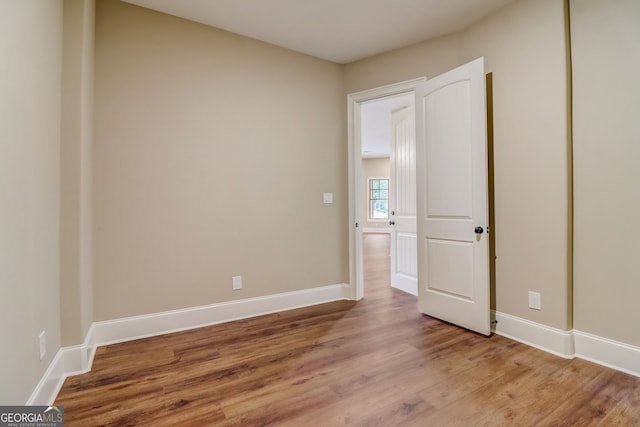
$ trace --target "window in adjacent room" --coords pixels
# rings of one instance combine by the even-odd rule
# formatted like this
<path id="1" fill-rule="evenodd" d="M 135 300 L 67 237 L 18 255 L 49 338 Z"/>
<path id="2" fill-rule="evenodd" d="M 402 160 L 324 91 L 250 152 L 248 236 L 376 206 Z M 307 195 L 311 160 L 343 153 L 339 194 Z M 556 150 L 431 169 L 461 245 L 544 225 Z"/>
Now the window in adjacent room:
<path id="1" fill-rule="evenodd" d="M 389 178 L 368 178 L 369 186 L 369 220 L 383 220 L 389 218 L 388 212 L 389 198 Z"/>

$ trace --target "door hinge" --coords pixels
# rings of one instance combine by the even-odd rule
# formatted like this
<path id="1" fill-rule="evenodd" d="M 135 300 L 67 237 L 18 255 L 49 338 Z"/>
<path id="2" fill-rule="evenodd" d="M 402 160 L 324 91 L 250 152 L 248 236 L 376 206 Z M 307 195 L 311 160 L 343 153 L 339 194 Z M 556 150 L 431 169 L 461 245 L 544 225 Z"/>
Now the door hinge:
<path id="1" fill-rule="evenodd" d="M 359 225 L 358 226 L 358 222 L 357 223 L 356 221 L 355 226 L 357 229 Z"/>

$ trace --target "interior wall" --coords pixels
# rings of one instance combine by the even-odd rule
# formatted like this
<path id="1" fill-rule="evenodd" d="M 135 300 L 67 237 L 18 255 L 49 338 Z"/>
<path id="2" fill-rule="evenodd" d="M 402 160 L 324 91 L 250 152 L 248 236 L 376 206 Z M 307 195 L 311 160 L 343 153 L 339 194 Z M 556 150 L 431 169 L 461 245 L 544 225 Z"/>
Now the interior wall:
<path id="1" fill-rule="evenodd" d="M 61 168 L 61 309 L 62 346 L 81 345 L 93 320 L 92 247 L 92 153 L 93 69 L 95 0 L 64 0 L 62 83 Z"/>
<path id="2" fill-rule="evenodd" d="M 65 0 L 64 61 L 62 0 L 0 2 L 0 212 L 0 290 L 0 333 L 5 344 L 0 359 L 0 403 L 24 404 L 60 346 L 81 342 L 96 312 L 97 321 L 347 281 L 346 156 L 342 145 L 345 94 L 426 75 L 434 76 L 483 54 L 493 79 L 495 151 L 497 310 L 563 329 L 571 328 L 569 220 L 568 155 L 564 5 L 554 0 L 519 0 L 464 31 L 350 64 L 342 67 L 245 38 L 111 0 L 98 1 L 97 151 L 92 153 L 92 0 Z M 633 267 L 639 254 L 634 216 L 640 205 L 632 184 L 640 180 L 634 160 L 639 157 L 637 113 L 638 86 L 631 84 L 640 73 L 638 50 L 640 7 L 634 0 L 570 0 L 573 79 L 575 325 L 578 330 L 639 346 L 638 273 Z M 542 291 L 542 312 L 526 309 L 526 290 Z M 243 274 L 246 289 L 232 294 L 229 276 Z M 39 360 L 38 335 L 44 330 L 47 336 L 47 356 Z M 321 194 L 334 191 L 335 205 L 322 205 Z M 96 295 L 92 295 L 92 255 L 95 259 Z M 95 195 L 95 222 L 91 225 L 92 191 Z M 96 163 L 95 182 L 91 183 L 92 161 Z"/>
<path id="3" fill-rule="evenodd" d="M 348 282 L 346 151 L 342 135 L 345 119 L 341 66 L 216 29 L 113 0 L 97 1 L 96 24 L 94 179 L 94 295 L 96 320 L 111 319 Z M 232 292 L 231 277 L 242 275 L 244 289 Z M 334 193 L 334 204 L 323 204 L 323 191 Z"/>
<path id="4" fill-rule="evenodd" d="M 640 72 L 640 51 L 637 44 L 640 39 L 640 2 L 633 0 L 570 0 L 573 80 L 573 126 L 574 138 L 575 274 L 574 297 L 575 329 L 640 347 L 640 311 L 637 306 L 640 299 L 640 271 L 637 266 L 640 255 L 638 216 L 640 209 L 640 169 L 637 164 L 640 157 L 640 86 L 636 83 Z"/>
<path id="5" fill-rule="evenodd" d="M 59 224 L 59 202 L 60 120 L 62 37 L 62 0 L 53 0 L 0 1 L 0 216 L 0 326 L 2 349 L 0 356 L 0 401 L 2 405 L 24 405 L 60 347 Z M 46 356 L 40 361 L 39 352 L 39 333 L 46 331 Z"/>
<path id="6" fill-rule="evenodd" d="M 571 299 L 570 190 L 570 171 L 567 99 L 568 84 L 567 47 L 564 3 L 556 0 L 519 0 L 508 5 L 463 31 L 452 35 L 414 45 L 350 64 L 345 67 L 345 93 L 351 93 L 423 76 L 432 77 L 481 56 L 485 56 L 485 72 L 492 73 L 494 134 L 495 226 L 492 230 L 496 244 L 495 276 L 496 280 L 496 310 L 560 329 L 566 330 L 572 327 Z M 542 311 L 528 309 L 527 291 L 541 292 Z"/>
<path id="7" fill-rule="evenodd" d="M 376 221 L 370 221 L 368 218 L 369 207 L 368 190 L 368 178 L 389 178 L 390 174 L 390 158 L 366 158 L 362 160 L 362 186 L 363 190 L 361 203 L 363 215 L 363 227 L 372 229 L 377 228 L 388 230 L 389 228 L 388 220 Z"/>

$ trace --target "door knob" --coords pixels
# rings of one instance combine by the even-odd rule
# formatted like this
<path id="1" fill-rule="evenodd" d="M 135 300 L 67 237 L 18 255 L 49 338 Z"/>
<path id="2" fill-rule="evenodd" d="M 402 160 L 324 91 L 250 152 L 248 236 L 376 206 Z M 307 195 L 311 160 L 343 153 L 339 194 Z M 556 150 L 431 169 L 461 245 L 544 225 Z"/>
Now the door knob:
<path id="1" fill-rule="evenodd" d="M 483 227 L 479 226 L 478 225 L 475 229 L 475 233 L 478 234 L 482 234 L 484 231 Z"/>
<path id="2" fill-rule="evenodd" d="M 391 226 L 395 225 L 395 221 L 389 221 L 389 225 L 393 225 Z"/>

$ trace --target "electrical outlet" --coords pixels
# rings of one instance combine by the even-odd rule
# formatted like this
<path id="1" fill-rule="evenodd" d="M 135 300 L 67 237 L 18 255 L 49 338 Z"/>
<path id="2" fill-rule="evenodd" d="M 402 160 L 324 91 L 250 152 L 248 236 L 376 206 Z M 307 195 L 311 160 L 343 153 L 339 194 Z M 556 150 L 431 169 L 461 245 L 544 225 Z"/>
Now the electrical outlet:
<path id="1" fill-rule="evenodd" d="M 41 360 L 45 357 L 46 353 L 46 334 L 44 330 L 39 334 L 39 350 L 40 360 Z"/>
<path id="2" fill-rule="evenodd" d="M 235 290 L 240 290 L 242 287 L 242 277 L 240 276 L 233 276 L 232 279 L 232 289 Z"/>
<path id="3" fill-rule="evenodd" d="M 539 292 L 535 292 L 529 291 L 528 294 L 528 298 L 529 308 L 537 310 L 541 310 L 541 295 Z"/>

